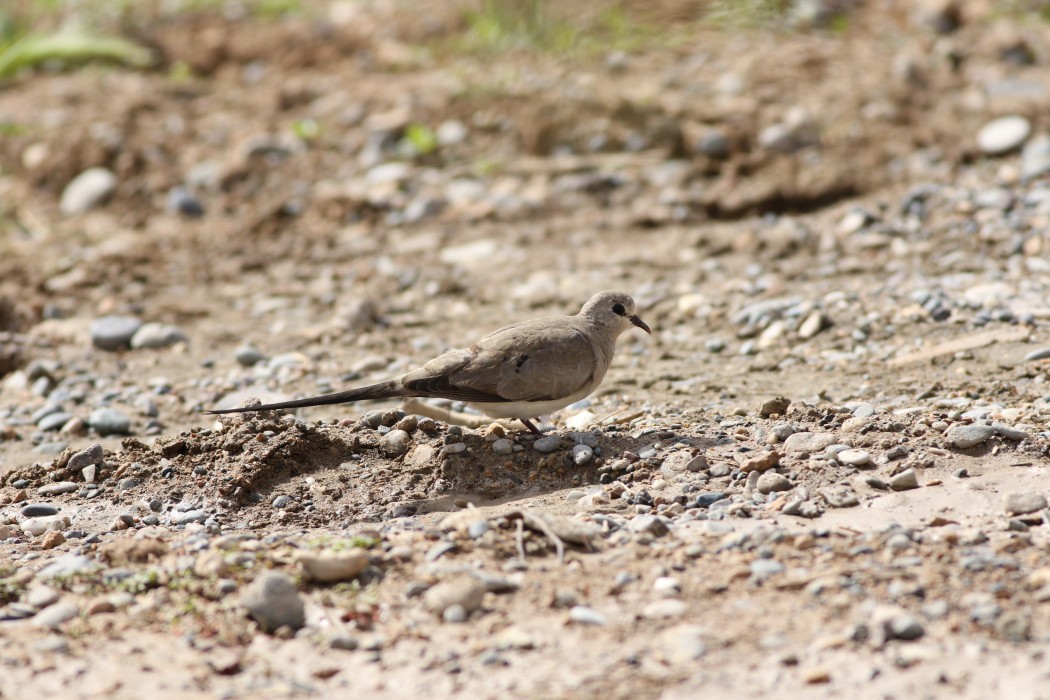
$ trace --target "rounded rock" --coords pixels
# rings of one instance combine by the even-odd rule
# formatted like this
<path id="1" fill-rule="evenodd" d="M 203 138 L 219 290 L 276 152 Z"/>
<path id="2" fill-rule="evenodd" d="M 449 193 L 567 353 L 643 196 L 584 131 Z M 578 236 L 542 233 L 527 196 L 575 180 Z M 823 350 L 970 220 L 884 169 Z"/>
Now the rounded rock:
<path id="1" fill-rule="evenodd" d="M 1030 491 L 1028 492 L 1015 492 L 1008 494 L 1005 498 L 1004 508 L 1007 514 L 1012 515 L 1023 515 L 1032 513 L 1046 509 L 1048 505 L 1047 500 L 1042 494 Z"/>
<path id="2" fill-rule="evenodd" d="M 761 474 L 758 478 L 756 487 L 760 494 L 768 494 L 776 492 L 790 491 L 793 487 L 792 483 L 783 475 L 770 471 Z"/>
<path id="3" fill-rule="evenodd" d="M 130 433 L 130 418 L 125 414 L 115 409 L 104 408 L 94 410 L 88 417 L 88 425 L 96 431 L 100 436 L 115 435 L 124 435 Z"/>
<path id="4" fill-rule="evenodd" d="M 123 316 L 106 316 L 95 319 L 90 326 L 90 333 L 92 344 L 97 348 L 109 351 L 115 351 L 129 347 L 133 336 L 143 326 L 142 321 L 135 317 Z"/>
<path id="5" fill-rule="evenodd" d="M 561 439 L 557 434 L 538 438 L 533 444 L 534 449 L 539 452 L 545 454 L 551 453 L 558 449 Z"/>
<path id="6" fill-rule="evenodd" d="M 871 462 L 871 456 L 867 451 L 860 449 L 848 449 L 839 452 L 836 457 L 837 461 L 845 465 L 857 467 L 867 465 Z"/>
<path id="7" fill-rule="evenodd" d="M 145 323 L 135 332 L 130 341 L 130 346 L 134 349 L 158 349 L 168 347 L 180 343 L 189 343 L 189 337 L 182 329 L 173 325 L 158 323 Z"/>
<path id="8" fill-rule="evenodd" d="M 945 435 L 950 444 L 954 447 L 960 449 L 968 449 L 982 444 L 992 437 L 996 432 L 993 426 L 977 424 L 971 425 L 956 425 L 951 427 L 946 431 Z"/>
<path id="9" fill-rule="evenodd" d="M 249 345 L 238 347 L 235 351 L 235 360 L 242 366 L 247 367 L 251 367 L 266 360 L 266 355 L 256 348 Z"/>
<path id="10" fill-rule="evenodd" d="M 275 571 L 267 571 L 259 576 L 246 588 L 241 598 L 241 604 L 264 631 L 272 632 L 281 627 L 288 627 L 294 630 L 302 628 L 305 623 L 305 607 L 293 579 L 286 574 Z"/>
<path id="11" fill-rule="evenodd" d="M 1025 141 L 1031 133 L 1031 124 L 1027 118 L 1015 115 L 998 118 L 985 124 L 977 134 L 977 144 L 982 153 L 989 155 L 1001 155 L 1019 148 Z"/>
<path id="12" fill-rule="evenodd" d="M 67 184 L 62 193 L 59 206 L 62 214 L 69 216 L 84 213 L 106 201 L 115 191 L 117 184 L 117 176 L 106 168 L 94 167 L 80 173 Z"/>
<path id="13" fill-rule="evenodd" d="M 581 466 L 589 462 L 593 456 L 593 448 L 583 444 L 579 444 L 574 446 L 572 451 L 573 455 L 573 461 L 577 466 Z"/>

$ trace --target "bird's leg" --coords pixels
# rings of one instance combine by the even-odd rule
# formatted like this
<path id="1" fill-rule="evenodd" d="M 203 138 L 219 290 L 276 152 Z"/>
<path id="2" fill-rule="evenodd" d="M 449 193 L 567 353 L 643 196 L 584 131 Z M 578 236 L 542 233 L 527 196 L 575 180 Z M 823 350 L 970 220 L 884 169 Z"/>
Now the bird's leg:
<path id="1" fill-rule="evenodd" d="M 526 427 L 529 431 L 536 435 L 542 435 L 541 431 L 529 420 L 524 418 L 520 420 Z"/>

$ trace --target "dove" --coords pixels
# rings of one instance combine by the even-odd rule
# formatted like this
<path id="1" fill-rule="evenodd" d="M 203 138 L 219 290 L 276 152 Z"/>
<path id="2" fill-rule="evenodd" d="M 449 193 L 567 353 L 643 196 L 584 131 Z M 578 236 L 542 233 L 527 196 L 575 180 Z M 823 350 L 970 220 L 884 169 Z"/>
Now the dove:
<path id="1" fill-rule="evenodd" d="M 618 337 L 627 330 L 637 328 L 651 334 L 651 329 L 635 312 L 635 302 L 627 293 L 604 290 L 591 297 L 577 315 L 542 317 L 513 324 L 490 333 L 468 347 L 449 350 L 418 368 L 388 381 L 330 394 L 269 404 L 210 410 L 209 415 L 296 408 L 400 397 L 438 398 L 458 400 L 493 418 L 517 419 L 532 433 L 541 434 L 532 420 L 577 402 L 594 392 L 602 382 L 612 361 Z"/>

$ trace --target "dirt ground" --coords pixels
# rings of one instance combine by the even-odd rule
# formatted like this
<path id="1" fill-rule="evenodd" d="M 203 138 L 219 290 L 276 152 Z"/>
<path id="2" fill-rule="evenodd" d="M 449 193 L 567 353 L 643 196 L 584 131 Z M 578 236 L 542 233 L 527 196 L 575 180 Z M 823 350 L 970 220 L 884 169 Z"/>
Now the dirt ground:
<path id="1" fill-rule="evenodd" d="M 113 698 L 447 697 L 665 697 L 1044 698 L 1050 673 L 1050 510 L 1045 499 L 1050 462 L 1050 337 L 1050 170 L 1032 173 L 1029 145 L 991 154 L 977 136 L 997 116 L 1023 116 L 1034 144 L 1050 127 L 1050 24 L 1011 5 L 979 3 L 815 3 L 845 12 L 833 22 L 729 29 L 693 22 L 703 3 L 623 4 L 647 30 L 636 44 L 576 52 L 465 48 L 463 12 L 446 4 L 326 3 L 280 20 L 181 15 L 124 29 L 159 55 L 158 68 L 140 73 L 105 65 L 25 75 L 0 86 L 0 654 L 0 697 Z M 212 420 L 203 409 L 323 393 L 388 378 L 503 325 L 538 315 L 572 314 L 599 289 L 629 291 L 654 334 L 625 333 L 606 381 L 592 397 L 549 418 L 547 445 L 517 426 L 461 427 L 378 402 Z M 98 323 L 116 315 L 169 326 L 166 339 L 103 350 Z M 93 167 L 115 176 L 103 198 L 79 209 L 67 199 L 75 177 Z"/>

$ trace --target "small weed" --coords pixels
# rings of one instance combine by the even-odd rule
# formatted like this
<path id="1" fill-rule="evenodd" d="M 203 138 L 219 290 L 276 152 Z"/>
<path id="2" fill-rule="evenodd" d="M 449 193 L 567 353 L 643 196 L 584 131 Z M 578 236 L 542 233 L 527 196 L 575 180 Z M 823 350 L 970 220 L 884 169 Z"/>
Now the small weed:
<path id="1" fill-rule="evenodd" d="M 715 0 L 710 5 L 705 17 L 711 24 L 724 29 L 735 29 L 767 27 L 781 23 L 790 9 L 790 3 L 783 0 Z"/>
<path id="2" fill-rule="evenodd" d="M 407 127 L 399 150 L 407 157 L 427 156 L 437 150 L 438 142 L 436 134 L 428 127 L 422 124 L 412 123 Z"/>
<path id="3" fill-rule="evenodd" d="M 133 595 L 140 595 L 148 591 L 160 586 L 159 579 L 159 572 L 155 569 L 148 569 L 137 573 L 120 581 L 113 587 L 119 590 L 122 590 Z"/>
<path id="4" fill-rule="evenodd" d="M 314 119 L 307 118 L 295 120 L 292 124 L 292 131 L 296 137 L 305 143 L 311 143 L 319 138 L 322 130 L 320 124 Z"/>

